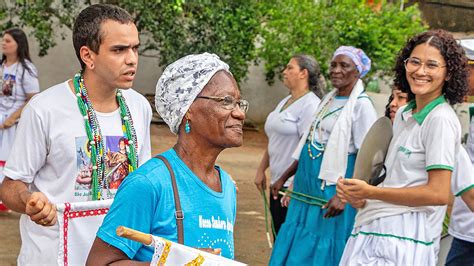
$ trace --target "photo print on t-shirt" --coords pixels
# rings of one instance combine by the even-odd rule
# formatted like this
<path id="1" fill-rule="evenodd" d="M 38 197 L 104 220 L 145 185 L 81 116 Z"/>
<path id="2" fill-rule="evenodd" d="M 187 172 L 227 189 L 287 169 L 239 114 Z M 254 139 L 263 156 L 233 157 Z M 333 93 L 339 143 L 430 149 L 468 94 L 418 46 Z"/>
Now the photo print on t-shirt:
<path id="1" fill-rule="evenodd" d="M 0 92 L 2 96 L 12 96 L 13 94 L 13 90 L 16 83 L 16 76 L 12 74 L 5 73 L 3 77 L 2 78 L 2 85 L 1 83 L 2 88 Z"/>
<path id="2" fill-rule="evenodd" d="M 129 161 L 127 155 L 127 150 L 126 139 L 122 136 L 105 136 L 105 183 L 98 185 L 102 187 L 102 195 L 107 195 L 107 198 L 113 198 L 119 186 L 123 180 L 129 173 Z M 91 153 L 88 139 L 84 136 L 75 138 L 76 146 L 77 171 L 74 197 L 87 197 L 91 196 L 92 167 L 91 160 Z"/>

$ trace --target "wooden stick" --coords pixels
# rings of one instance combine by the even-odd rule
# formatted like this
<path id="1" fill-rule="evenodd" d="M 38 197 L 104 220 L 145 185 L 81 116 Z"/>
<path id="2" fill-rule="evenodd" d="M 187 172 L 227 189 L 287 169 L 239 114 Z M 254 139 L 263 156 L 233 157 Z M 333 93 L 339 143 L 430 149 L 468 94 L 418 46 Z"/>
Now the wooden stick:
<path id="1" fill-rule="evenodd" d="M 116 230 L 116 234 L 121 237 L 122 237 L 135 241 L 139 242 L 145 245 L 150 245 L 153 243 L 153 239 L 151 235 L 132 229 L 128 228 L 124 226 L 118 226 Z"/>

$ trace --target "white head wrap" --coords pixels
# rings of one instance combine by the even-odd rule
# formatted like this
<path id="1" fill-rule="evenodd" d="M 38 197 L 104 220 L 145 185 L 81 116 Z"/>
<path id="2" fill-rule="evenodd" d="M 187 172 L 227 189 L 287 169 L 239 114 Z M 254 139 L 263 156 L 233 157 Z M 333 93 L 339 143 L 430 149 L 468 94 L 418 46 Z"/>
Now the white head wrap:
<path id="1" fill-rule="evenodd" d="M 156 109 L 160 116 L 167 124 L 173 133 L 177 134 L 182 120 L 192 103 L 216 72 L 223 70 L 231 74 L 229 70 L 229 66 L 224 62 L 220 60 L 218 56 L 214 54 L 205 53 L 201 54 L 192 54 L 179 59 L 172 64 L 168 65 L 157 82 L 155 96 L 155 103 Z"/>

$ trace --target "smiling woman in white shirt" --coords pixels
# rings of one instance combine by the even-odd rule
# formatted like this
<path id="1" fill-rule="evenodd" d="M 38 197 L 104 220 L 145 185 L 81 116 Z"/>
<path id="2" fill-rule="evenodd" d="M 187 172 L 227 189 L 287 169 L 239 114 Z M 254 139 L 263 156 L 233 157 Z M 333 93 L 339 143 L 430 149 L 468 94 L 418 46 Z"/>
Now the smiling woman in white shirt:
<path id="1" fill-rule="evenodd" d="M 359 208 L 353 230 L 341 260 L 341 264 L 360 265 L 394 263 L 400 265 L 434 265 L 436 261 L 433 235 L 429 226 L 428 218 L 435 210 L 436 205 L 446 205 L 449 199 L 451 175 L 456 161 L 456 155 L 459 151 L 461 130 L 459 121 L 454 111 L 450 105 L 461 102 L 468 89 L 467 82 L 467 60 L 461 47 L 456 42 L 452 35 L 442 30 L 425 32 L 410 39 L 397 58 L 395 69 L 395 85 L 412 98 L 408 105 L 398 110 L 395 117 L 392 139 L 385 162 L 387 173 L 386 180 L 377 186 L 372 186 L 361 180 L 349 179 L 339 179 L 337 186 L 338 196 Z"/>

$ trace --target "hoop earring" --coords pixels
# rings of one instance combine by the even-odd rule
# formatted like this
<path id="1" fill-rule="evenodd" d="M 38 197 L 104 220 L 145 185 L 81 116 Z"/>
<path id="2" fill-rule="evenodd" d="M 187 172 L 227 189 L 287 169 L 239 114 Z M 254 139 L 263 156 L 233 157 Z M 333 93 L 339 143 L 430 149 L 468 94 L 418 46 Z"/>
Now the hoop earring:
<path id="1" fill-rule="evenodd" d="M 191 129 L 190 124 L 188 119 L 185 124 L 185 133 L 188 134 L 190 133 Z"/>
<path id="2" fill-rule="evenodd" d="M 93 63 L 90 65 L 90 69 L 93 69 L 94 68 L 94 64 Z"/>

